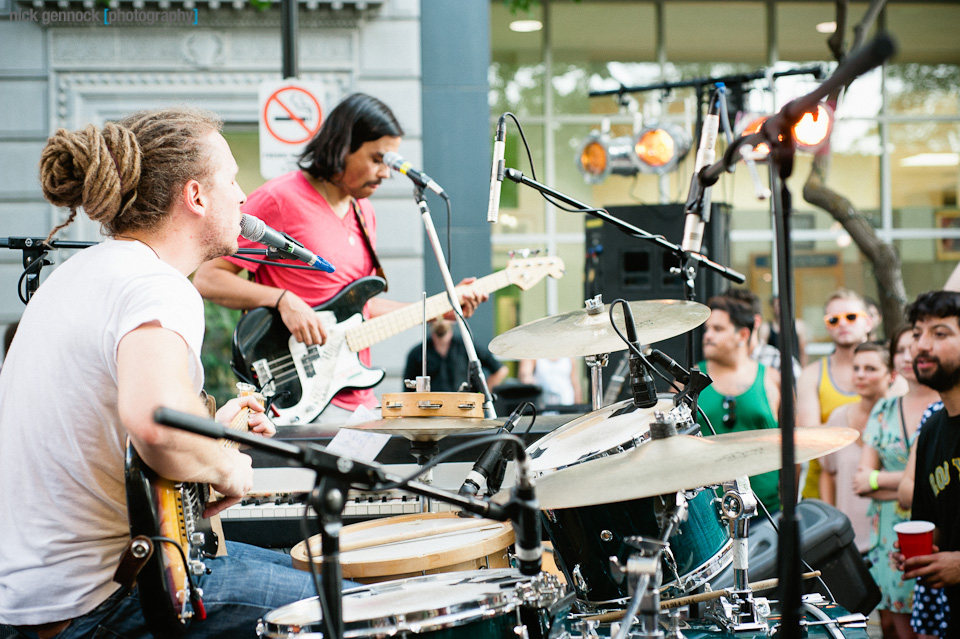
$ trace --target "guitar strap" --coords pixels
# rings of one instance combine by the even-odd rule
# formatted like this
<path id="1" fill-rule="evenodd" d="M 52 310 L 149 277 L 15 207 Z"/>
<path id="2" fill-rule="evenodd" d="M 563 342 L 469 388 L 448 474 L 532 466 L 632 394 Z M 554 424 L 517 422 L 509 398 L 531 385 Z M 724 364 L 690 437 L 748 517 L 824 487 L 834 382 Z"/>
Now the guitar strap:
<path id="1" fill-rule="evenodd" d="M 385 281 L 384 292 L 388 292 L 388 285 L 386 276 L 384 271 L 373 247 L 365 221 L 356 199 L 351 198 L 351 206 L 362 232 L 364 242 L 371 256 L 375 269 L 376 274 Z"/>

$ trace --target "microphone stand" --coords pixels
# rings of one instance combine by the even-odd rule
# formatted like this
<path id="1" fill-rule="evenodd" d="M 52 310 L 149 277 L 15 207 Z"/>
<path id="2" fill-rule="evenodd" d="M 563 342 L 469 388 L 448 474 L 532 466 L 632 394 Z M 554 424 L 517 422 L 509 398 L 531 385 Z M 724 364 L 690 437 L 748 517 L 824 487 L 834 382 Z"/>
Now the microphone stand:
<path id="1" fill-rule="evenodd" d="M 339 538 L 347 491 L 351 483 L 374 486 L 403 480 L 386 472 L 381 464 L 364 462 L 330 453 L 323 446 L 307 443 L 298 445 L 228 428 L 210 419 L 160 406 L 154 413 L 154 422 L 208 437 L 233 441 L 282 457 L 294 460 L 299 466 L 315 470 L 318 478 L 317 486 L 319 495 L 311 498 L 311 504 L 321 518 L 322 578 L 322 590 L 319 594 L 323 614 L 333 639 L 341 639 L 344 634 L 342 610 L 342 571 L 339 559 Z M 469 512 L 498 521 L 505 521 L 519 518 L 526 504 L 522 496 L 513 495 L 508 503 L 504 505 L 447 492 L 419 482 L 409 482 L 403 485 L 409 492 L 455 505 Z"/>
<path id="2" fill-rule="evenodd" d="M 791 195 L 785 181 L 792 173 L 795 145 L 792 129 L 805 113 L 813 110 L 821 100 L 834 91 L 851 83 L 854 79 L 881 64 L 895 52 L 895 44 L 889 36 L 882 34 L 852 54 L 815 90 L 786 104 L 777 114 L 765 121 L 758 133 L 740 137 L 727 148 L 722 159 L 698 173 L 699 180 L 704 187 L 713 185 L 724 172 L 730 171 L 745 151 L 762 142 L 769 146 L 771 197 L 777 252 L 778 281 L 781 301 L 780 327 L 781 335 L 781 388 L 794 388 L 793 358 L 794 318 L 794 304 L 790 233 Z M 781 492 L 783 497 L 778 559 L 778 571 L 781 576 L 781 620 L 779 637 L 799 637 L 801 620 L 799 522 L 796 514 L 795 441 L 795 394 L 787 391 L 781 397 L 782 467 L 780 472 Z"/>
<path id="3" fill-rule="evenodd" d="M 46 240 L 46 238 L 36 237 L 0 237 L 0 248 L 5 248 L 23 251 L 22 262 L 24 267 L 25 283 L 24 295 L 21 299 L 26 305 L 38 289 L 40 284 L 40 272 L 43 267 L 53 265 L 47 258 L 50 249 L 85 249 L 101 243 L 90 241 Z M 267 249 L 239 249 L 236 254 L 254 254 L 262 256 L 267 255 Z"/>
<path id="4" fill-rule="evenodd" d="M 492 394 L 487 384 L 473 340 L 472 335 L 468 329 L 463 318 L 462 310 L 449 269 L 444 258 L 442 248 L 425 197 L 424 189 L 417 185 L 414 190 L 414 198 L 421 212 L 421 217 L 443 279 L 449 302 L 454 308 L 457 323 L 467 352 L 469 364 L 467 379 L 468 386 L 475 392 L 483 393 L 484 399 L 483 407 L 485 419 L 497 419 L 494 407 Z"/>

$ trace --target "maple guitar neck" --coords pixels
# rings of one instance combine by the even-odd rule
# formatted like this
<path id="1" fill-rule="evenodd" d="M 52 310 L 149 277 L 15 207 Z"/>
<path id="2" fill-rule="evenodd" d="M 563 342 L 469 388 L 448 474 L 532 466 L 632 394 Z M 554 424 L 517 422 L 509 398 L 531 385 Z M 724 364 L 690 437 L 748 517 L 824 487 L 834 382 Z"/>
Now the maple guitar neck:
<path id="1" fill-rule="evenodd" d="M 423 304 L 413 303 L 389 313 L 365 321 L 361 324 L 348 330 L 346 334 L 347 344 L 351 352 L 358 352 L 372 345 L 422 323 L 423 315 Z M 504 270 L 482 277 L 468 285 L 457 287 L 457 291 L 471 291 L 484 296 L 513 284 L 508 273 Z M 444 292 L 430 297 L 426 301 L 426 316 L 428 320 L 436 318 L 453 309 Z"/>

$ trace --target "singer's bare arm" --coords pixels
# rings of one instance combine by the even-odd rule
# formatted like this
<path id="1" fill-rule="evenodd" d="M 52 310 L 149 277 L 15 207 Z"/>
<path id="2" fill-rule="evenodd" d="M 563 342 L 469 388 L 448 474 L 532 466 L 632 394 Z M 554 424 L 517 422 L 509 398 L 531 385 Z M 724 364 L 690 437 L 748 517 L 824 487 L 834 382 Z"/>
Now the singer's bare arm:
<path id="1" fill-rule="evenodd" d="M 218 258 L 200 265 L 194 276 L 193 283 L 203 297 L 215 303 L 228 308 L 247 310 L 263 306 L 278 309 L 285 326 L 297 340 L 307 345 L 322 344 L 326 338 L 326 333 L 313 309 L 301 298 L 291 291 L 256 283 L 241 276 L 242 268 L 224 259 Z"/>

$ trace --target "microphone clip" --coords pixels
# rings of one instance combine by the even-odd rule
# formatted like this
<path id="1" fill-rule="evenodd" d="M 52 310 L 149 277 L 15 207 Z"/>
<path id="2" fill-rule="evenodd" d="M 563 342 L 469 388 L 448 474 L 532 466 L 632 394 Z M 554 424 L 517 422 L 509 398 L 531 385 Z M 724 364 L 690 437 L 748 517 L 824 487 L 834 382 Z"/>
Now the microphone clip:
<path id="1" fill-rule="evenodd" d="M 291 252 L 287 251 L 282 251 L 275 247 L 270 245 L 266 245 L 266 259 L 271 260 L 298 260 L 299 258 Z M 302 248 L 305 248 L 303 244 L 285 232 L 278 231 L 291 245 Z"/>

